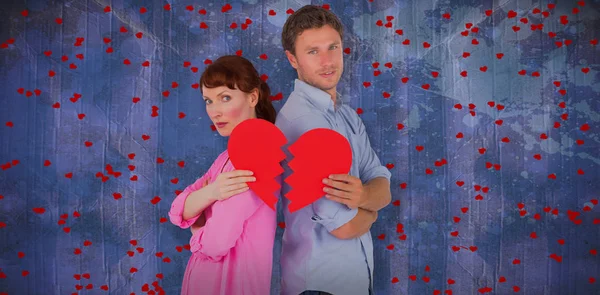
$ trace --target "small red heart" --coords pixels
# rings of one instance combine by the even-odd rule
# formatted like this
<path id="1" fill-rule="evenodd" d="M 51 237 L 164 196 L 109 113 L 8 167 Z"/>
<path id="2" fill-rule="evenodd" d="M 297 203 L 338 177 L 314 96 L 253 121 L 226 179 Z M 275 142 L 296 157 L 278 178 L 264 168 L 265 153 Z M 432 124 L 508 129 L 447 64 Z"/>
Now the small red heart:
<path id="1" fill-rule="evenodd" d="M 349 174 L 352 161 L 352 151 L 348 140 L 342 135 L 330 129 L 318 128 L 309 131 L 301 135 L 294 143 L 289 146 L 288 151 L 295 157 L 287 164 L 295 173 L 283 180 L 292 187 L 291 191 L 284 196 L 292 202 L 287 209 L 292 213 L 312 203 L 318 199 L 324 196 L 323 190 L 325 186 L 322 180 L 328 178 L 333 174 Z M 336 151 L 332 153 L 323 152 L 320 147 L 324 145 L 331 151 Z"/>
<path id="2" fill-rule="evenodd" d="M 517 13 L 515 11 L 511 10 L 510 10 L 507 15 L 509 19 L 510 18 L 513 18 L 517 16 Z"/>
<path id="3" fill-rule="evenodd" d="M 155 196 L 151 201 L 152 204 L 155 205 L 161 201 L 161 198 L 157 196 Z"/>
<path id="4" fill-rule="evenodd" d="M 350 54 L 351 53 L 351 49 L 349 48 L 345 48 L 344 51 L 345 54 Z"/>
<path id="5" fill-rule="evenodd" d="M 74 250 L 74 254 L 77 255 L 78 255 L 82 253 L 81 249 L 77 248 Z"/>
<path id="6" fill-rule="evenodd" d="M 488 15 L 488 17 L 492 15 L 492 10 L 486 10 L 485 13 L 487 17 Z"/>
<path id="7" fill-rule="evenodd" d="M 206 15 L 207 13 L 206 9 L 200 9 L 198 12 L 199 14 Z"/>
<path id="8" fill-rule="evenodd" d="M 275 11 L 271 9 L 269 12 L 270 17 L 271 16 L 275 16 L 276 14 L 276 12 Z"/>
<path id="9" fill-rule="evenodd" d="M 461 187 L 466 183 L 463 181 L 458 181 L 456 182 L 457 186 Z"/>
<path id="10" fill-rule="evenodd" d="M 406 84 L 409 80 L 409 78 L 408 77 L 404 77 L 402 78 L 401 79 L 402 83 Z"/>
<path id="11" fill-rule="evenodd" d="M 247 183 L 250 188 L 270 207 L 274 210 L 277 199 L 273 193 L 282 186 L 274 179 L 283 172 L 283 168 L 278 164 L 287 157 L 281 148 L 287 141 L 284 135 L 274 124 L 262 119 L 248 119 L 237 125 L 231 133 L 227 148 L 231 162 L 236 169 L 252 171 L 256 181 Z M 247 144 L 252 141 L 254 144 Z"/>
<path id="12" fill-rule="evenodd" d="M 221 12 L 225 13 L 226 12 L 227 12 L 232 9 L 232 8 L 231 4 L 228 3 L 226 4 L 222 7 Z"/>
<path id="13" fill-rule="evenodd" d="M 590 129 L 589 124 L 585 123 L 586 124 L 581 125 L 580 130 L 584 132 L 590 131 L 588 130 Z"/>

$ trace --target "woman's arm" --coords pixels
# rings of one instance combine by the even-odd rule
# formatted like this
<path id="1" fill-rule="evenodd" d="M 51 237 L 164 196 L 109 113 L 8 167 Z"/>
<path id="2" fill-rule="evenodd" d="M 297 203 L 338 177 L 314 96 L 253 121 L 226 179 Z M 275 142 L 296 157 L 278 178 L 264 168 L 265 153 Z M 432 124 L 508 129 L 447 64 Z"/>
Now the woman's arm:
<path id="1" fill-rule="evenodd" d="M 190 198 L 192 203 L 197 203 L 199 195 L 205 197 L 206 189 L 202 193 L 198 192 L 207 186 L 205 186 L 210 175 L 209 171 L 206 174 L 187 187 L 184 191 L 179 194 L 172 203 L 171 208 L 168 214 L 171 222 L 175 225 L 185 229 L 189 227 L 196 222 L 203 210 L 210 204 L 203 208 L 196 207 L 196 209 L 192 208 L 194 205 L 186 207 L 186 204 Z M 194 215 L 189 211 L 197 211 Z"/>
<path id="2" fill-rule="evenodd" d="M 206 222 L 206 218 L 204 212 L 203 213 L 202 212 L 197 220 L 190 228 L 192 235 L 196 233 L 198 230 L 204 226 Z"/>
<path id="3" fill-rule="evenodd" d="M 184 208 L 182 216 L 184 220 L 190 219 L 201 214 L 208 207 L 213 204 L 217 200 L 213 196 L 212 191 L 208 185 L 209 180 L 207 178 L 201 188 L 189 194 L 184 203 Z"/>

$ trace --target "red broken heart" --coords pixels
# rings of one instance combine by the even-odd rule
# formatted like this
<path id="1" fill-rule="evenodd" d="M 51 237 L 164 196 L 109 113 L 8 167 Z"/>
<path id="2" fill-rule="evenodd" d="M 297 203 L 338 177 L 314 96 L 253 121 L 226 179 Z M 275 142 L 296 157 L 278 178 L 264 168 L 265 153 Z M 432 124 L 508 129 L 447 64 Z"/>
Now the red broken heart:
<path id="1" fill-rule="evenodd" d="M 270 207 L 274 210 L 278 198 L 273 194 L 282 188 L 276 180 L 277 176 L 283 173 L 283 168 L 278 163 L 287 157 L 281 148 L 287 141 L 284 135 L 274 124 L 262 119 L 248 119 L 237 125 L 232 132 L 228 144 L 228 152 L 231 161 L 236 170 L 248 170 L 253 172 L 256 182 L 249 182 L 248 186 Z"/>
<path id="2" fill-rule="evenodd" d="M 322 179 L 327 178 L 332 174 L 348 174 L 352 163 L 352 149 L 347 139 L 337 132 L 330 129 L 318 128 L 309 131 L 300 136 L 297 141 L 288 148 L 293 157 L 288 166 L 295 172 L 284 181 L 293 188 L 285 197 L 292 201 L 288 208 L 292 213 L 310 204 L 324 196 Z M 249 182 L 248 186 L 268 205 L 274 210 L 277 198 L 274 194 L 282 186 L 274 179 L 284 171 L 279 163 L 286 157 L 281 148 L 287 141 L 283 133 L 273 124 L 263 119 L 248 119 L 237 125 L 232 132 L 228 144 L 228 152 L 232 163 L 236 170 L 251 170 L 256 178 L 256 182 Z"/>
<path id="3" fill-rule="evenodd" d="M 323 190 L 325 186 L 322 180 L 332 174 L 348 174 L 350 170 L 352 162 L 352 150 L 348 141 L 344 136 L 333 130 L 324 128 L 317 128 L 309 131 L 300 136 L 296 142 L 287 148 L 294 157 L 289 163 L 289 167 L 293 170 L 293 174 L 284 180 L 287 183 L 291 186 L 291 190 L 284 196 L 292 202 L 287 208 L 292 213 L 312 203 L 325 195 Z"/>

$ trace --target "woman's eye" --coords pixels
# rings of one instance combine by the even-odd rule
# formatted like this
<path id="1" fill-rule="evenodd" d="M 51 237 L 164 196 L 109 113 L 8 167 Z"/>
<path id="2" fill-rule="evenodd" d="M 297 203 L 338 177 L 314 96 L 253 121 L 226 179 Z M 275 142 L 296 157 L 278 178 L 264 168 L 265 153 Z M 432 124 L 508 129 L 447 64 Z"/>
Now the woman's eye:
<path id="1" fill-rule="evenodd" d="M 204 100 L 206 104 L 210 104 L 212 102 L 208 99 Z"/>
<path id="2" fill-rule="evenodd" d="M 232 99 L 228 96 L 223 96 L 223 98 L 226 102 L 227 101 Z"/>

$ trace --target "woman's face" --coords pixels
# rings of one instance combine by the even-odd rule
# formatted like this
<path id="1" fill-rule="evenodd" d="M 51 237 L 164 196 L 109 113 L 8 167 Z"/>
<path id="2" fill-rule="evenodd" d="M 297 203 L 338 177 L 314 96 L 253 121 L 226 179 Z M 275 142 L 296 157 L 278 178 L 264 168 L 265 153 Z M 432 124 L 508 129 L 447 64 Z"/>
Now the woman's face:
<path id="1" fill-rule="evenodd" d="M 213 88 L 202 87 L 203 98 L 205 102 L 207 113 L 220 135 L 226 137 L 230 135 L 232 131 L 238 124 L 247 119 L 256 118 L 255 107 L 258 102 L 258 88 L 250 93 L 246 93 L 238 89 L 231 89 L 226 86 L 221 86 Z"/>

